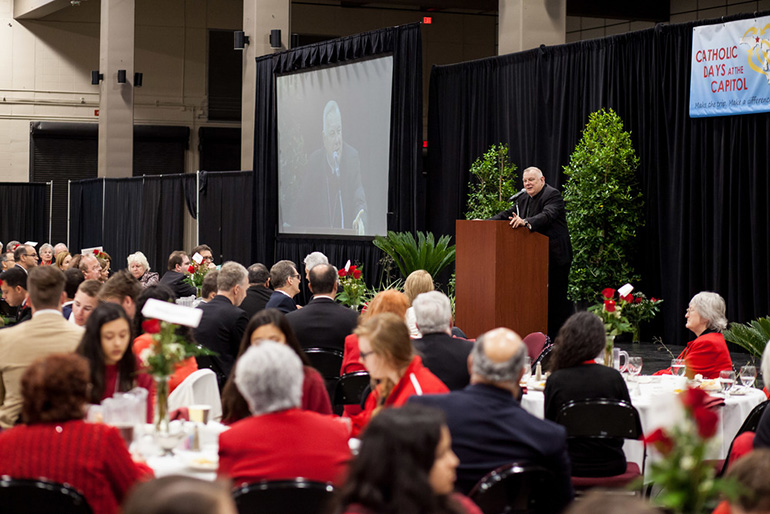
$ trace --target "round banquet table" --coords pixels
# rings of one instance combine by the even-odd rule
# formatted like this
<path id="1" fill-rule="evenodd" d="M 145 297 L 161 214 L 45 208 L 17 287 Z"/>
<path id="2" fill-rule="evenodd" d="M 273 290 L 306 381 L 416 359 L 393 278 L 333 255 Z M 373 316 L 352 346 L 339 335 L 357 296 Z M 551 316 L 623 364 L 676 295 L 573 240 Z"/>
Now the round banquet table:
<path id="1" fill-rule="evenodd" d="M 639 412 L 643 433 L 648 434 L 658 428 L 668 428 L 683 422 L 685 418 L 684 408 L 677 394 L 686 386 L 684 377 L 665 376 L 640 376 L 628 382 L 630 396 L 632 404 Z M 719 421 L 716 435 L 712 439 L 707 459 L 725 459 L 732 441 L 743 422 L 754 407 L 766 399 L 765 394 L 759 389 L 738 387 L 740 394 L 730 394 L 725 400 L 725 404 L 718 409 Z M 528 392 L 523 396 L 521 404 L 526 411 L 540 418 L 544 418 L 544 394 L 542 390 L 534 390 L 528 387 Z M 625 440 L 624 449 L 627 459 L 638 464 L 641 469 L 644 452 L 642 441 Z M 656 458 L 655 452 L 648 452 L 647 460 Z M 724 399 L 722 394 L 712 394 Z"/>

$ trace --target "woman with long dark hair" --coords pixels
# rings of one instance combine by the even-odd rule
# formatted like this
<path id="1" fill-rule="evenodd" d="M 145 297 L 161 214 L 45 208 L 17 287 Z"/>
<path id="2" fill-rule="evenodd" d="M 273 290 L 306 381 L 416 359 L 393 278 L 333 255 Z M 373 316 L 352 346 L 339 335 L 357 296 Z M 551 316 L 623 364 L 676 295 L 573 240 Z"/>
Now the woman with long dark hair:
<path id="1" fill-rule="evenodd" d="M 91 386 L 89 401 L 93 404 L 98 404 L 106 398 L 110 398 L 117 392 L 126 392 L 137 386 L 148 389 L 147 418 L 150 422 L 153 416 L 152 401 L 153 384 L 150 376 L 139 372 L 140 367 L 132 351 L 132 332 L 130 320 L 120 305 L 109 303 L 103 303 L 96 307 L 86 322 L 84 335 L 76 351 L 89 361 Z"/>
<path id="2" fill-rule="evenodd" d="M 257 344 L 262 340 L 271 340 L 289 346 L 299 357 L 303 364 L 304 376 L 302 391 L 302 409 L 314 411 L 323 414 L 332 414 L 331 404 L 324 380 L 318 372 L 310 366 L 310 362 L 301 347 L 285 315 L 277 309 L 265 309 L 256 313 L 249 322 L 244 332 L 237 358 L 241 357 L 251 345 Z M 223 423 L 230 424 L 252 415 L 247 403 L 235 385 L 235 366 L 222 390 Z"/>
<path id="3" fill-rule="evenodd" d="M 363 434 L 359 453 L 352 463 L 347 480 L 339 495 L 335 512 L 347 514 L 381 514 L 385 513 L 412 514 L 473 514 L 482 512 L 467 498 L 454 492 L 455 471 L 459 461 L 451 448 L 451 437 L 441 412 L 431 408 L 414 405 L 406 405 L 398 409 L 388 409 L 373 419 Z"/>
<path id="4" fill-rule="evenodd" d="M 545 418 L 554 421 L 562 407 L 572 401 L 595 399 L 621 400 L 630 403 L 629 393 L 624 380 L 617 370 L 593 362 L 603 349 L 606 342 L 604 324 L 597 316 L 589 312 L 580 312 L 571 316 L 563 325 L 556 338 L 553 358 L 551 367 L 552 373 L 547 380 L 545 390 Z M 622 449 L 623 439 L 588 439 L 574 438 L 567 441 L 573 476 L 596 477 L 620 475 L 626 471 L 626 458 Z"/>

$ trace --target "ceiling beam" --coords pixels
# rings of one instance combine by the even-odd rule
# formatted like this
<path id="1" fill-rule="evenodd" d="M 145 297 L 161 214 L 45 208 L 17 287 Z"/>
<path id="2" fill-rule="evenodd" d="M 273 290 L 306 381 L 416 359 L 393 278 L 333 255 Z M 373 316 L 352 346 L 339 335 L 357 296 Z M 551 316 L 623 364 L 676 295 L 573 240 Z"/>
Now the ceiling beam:
<path id="1" fill-rule="evenodd" d="M 15 19 L 40 19 L 62 9 L 72 6 L 70 0 L 14 0 L 13 5 Z"/>

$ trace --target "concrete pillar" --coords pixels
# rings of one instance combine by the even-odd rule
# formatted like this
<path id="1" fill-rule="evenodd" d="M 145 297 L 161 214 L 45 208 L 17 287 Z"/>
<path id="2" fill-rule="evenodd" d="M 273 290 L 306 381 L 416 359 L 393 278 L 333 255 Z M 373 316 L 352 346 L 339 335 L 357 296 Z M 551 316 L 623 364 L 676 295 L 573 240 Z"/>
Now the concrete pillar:
<path id="1" fill-rule="evenodd" d="M 566 33 L 566 0 L 499 0 L 498 47 L 498 55 L 512 53 L 537 48 L 542 44 L 549 45 L 556 45 L 565 43 Z"/>
<path id="2" fill-rule="evenodd" d="M 111 0 L 101 2 L 100 53 L 99 72 L 103 74 L 104 78 L 100 85 L 99 139 L 98 152 L 98 176 L 116 178 L 133 176 L 133 106 L 135 0 Z M 126 83 L 118 84 L 118 70 L 126 70 Z"/>
<path id="3" fill-rule="evenodd" d="M 243 30 L 250 40 L 243 52 L 242 109 L 241 130 L 241 170 L 253 170 L 254 147 L 255 100 L 256 82 L 256 57 L 290 48 L 290 22 L 291 0 L 243 0 Z M 277 50 L 271 49 L 269 42 L 270 31 L 274 29 L 280 29 L 282 48 Z"/>

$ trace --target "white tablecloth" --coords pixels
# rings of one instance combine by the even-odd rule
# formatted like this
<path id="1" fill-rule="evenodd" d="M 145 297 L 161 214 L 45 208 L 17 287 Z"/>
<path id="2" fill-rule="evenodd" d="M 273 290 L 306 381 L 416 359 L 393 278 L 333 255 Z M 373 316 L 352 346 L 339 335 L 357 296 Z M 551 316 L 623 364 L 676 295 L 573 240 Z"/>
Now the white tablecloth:
<path id="1" fill-rule="evenodd" d="M 211 481 L 216 479 L 216 463 L 218 463 L 218 438 L 220 433 L 228 429 L 228 427 L 216 422 L 210 422 L 206 425 L 198 424 L 200 451 L 194 451 L 190 450 L 193 429 L 189 421 L 184 427 L 185 432 L 189 434 L 186 438 L 182 439 L 172 455 L 161 456 L 161 452 L 153 438 L 154 427 L 150 425 L 143 426 L 141 433 L 137 433 L 131 449 L 141 455 L 146 461 L 148 466 L 153 469 L 157 478 L 170 475 L 184 475 Z M 178 423 L 172 421 L 172 425 Z M 175 431 L 180 427 L 174 427 Z"/>
<path id="2" fill-rule="evenodd" d="M 642 383 L 629 385 L 632 403 L 639 413 L 644 434 L 648 434 L 658 428 L 672 427 L 684 420 L 685 413 L 677 392 L 685 387 L 683 378 L 670 376 L 659 376 L 655 377 L 638 377 Z M 732 441 L 743 422 L 754 407 L 766 399 L 765 394 L 759 389 L 750 388 L 745 390 L 745 394 L 733 394 L 725 400 L 725 405 L 719 409 L 719 422 L 717 432 L 711 443 L 711 447 L 707 459 L 725 459 Z M 544 415 L 544 392 L 530 390 L 522 397 L 522 407 L 532 414 L 542 419 Z M 643 446 L 640 441 L 627 440 L 623 446 L 627 459 L 642 466 Z M 648 452 L 648 460 L 656 457 Z"/>

